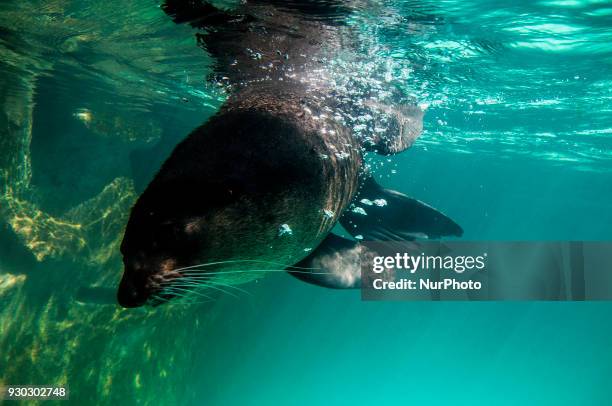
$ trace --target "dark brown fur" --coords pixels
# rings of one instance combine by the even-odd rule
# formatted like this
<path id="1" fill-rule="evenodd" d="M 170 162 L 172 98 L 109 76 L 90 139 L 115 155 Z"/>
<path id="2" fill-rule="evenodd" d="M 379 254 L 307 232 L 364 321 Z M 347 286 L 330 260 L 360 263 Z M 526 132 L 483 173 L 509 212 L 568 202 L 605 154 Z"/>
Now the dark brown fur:
<path id="1" fill-rule="evenodd" d="M 313 101 L 303 94 L 299 84 L 283 82 L 250 87 L 232 96 L 217 115 L 187 137 L 175 150 L 133 208 L 122 246 L 125 270 L 119 293 L 120 304 L 127 306 L 143 304 L 169 279 L 181 276 L 173 271 L 181 267 L 210 262 L 243 259 L 267 261 L 290 265 L 297 263 L 327 235 L 356 192 L 361 161 L 359 147 L 346 129 L 328 118 L 322 118 Z M 279 235 L 279 228 L 284 224 L 290 225 L 292 235 Z M 255 268 L 279 268 L 268 263 Z"/>

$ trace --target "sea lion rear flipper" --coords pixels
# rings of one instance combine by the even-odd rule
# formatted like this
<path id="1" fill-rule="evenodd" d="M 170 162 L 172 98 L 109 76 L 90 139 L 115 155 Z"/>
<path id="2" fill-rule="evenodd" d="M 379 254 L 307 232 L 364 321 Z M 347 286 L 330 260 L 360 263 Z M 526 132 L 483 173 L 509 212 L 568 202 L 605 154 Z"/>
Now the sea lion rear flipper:
<path id="1" fill-rule="evenodd" d="M 294 267 L 287 271 L 292 275 L 301 280 L 312 284 L 329 288 L 340 289 L 360 288 L 361 274 L 360 256 L 364 246 L 355 241 L 350 240 L 330 233 L 316 249 Z"/>
<path id="2" fill-rule="evenodd" d="M 408 149 L 422 133 L 424 111 L 417 105 L 402 104 L 396 105 L 387 105 L 376 102 L 366 102 L 367 107 L 376 113 L 376 116 L 383 117 L 385 121 L 377 120 L 376 125 L 380 130 L 375 132 L 374 136 L 366 140 L 363 145 L 366 150 L 375 152 L 384 155 L 393 155 Z"/>
<path id="3" fill-rule="evenodd" d="M 358 239 L 388 241 L 414 240 L 421 238 L 434 239 L 446 236 L 461 236 L 464 232 L 459 225 L 447 216 L 426 204 L 396 191 L 385 189 L 378 184 L 372 177 L 368 175 L 356 200 L 350 208 L 346 210 L 340 220 L 341 225 L 352 235 Z"/>

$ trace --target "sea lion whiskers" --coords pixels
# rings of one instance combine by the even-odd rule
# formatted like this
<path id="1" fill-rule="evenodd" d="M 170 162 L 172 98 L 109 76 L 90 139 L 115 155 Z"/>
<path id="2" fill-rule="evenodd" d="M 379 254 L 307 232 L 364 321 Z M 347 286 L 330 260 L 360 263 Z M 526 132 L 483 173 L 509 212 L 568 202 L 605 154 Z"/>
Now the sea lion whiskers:
<path id="1" fill-rule="evenodd" d="M 212 301 L 212 298 L 204 294 L 200 291 L 196 289 L 189 289 L 185 287 L 170 286 L 164 288 L 160 292 L 168 294 L 172 294 L 174 296 L 179 296 L 185 297 L 191 294 L 194 294 L 205 298 Z"/>
<path id="2" fill-rule="evenodd" d="M 169 280 L 164 282 L 159 285 L 163 287 L 168 286 L 181 286 L 185 287 L 187 286 L 191 287 L 196 286 L 208 286 L 215 287 L 219 286 L 233 289 L 246 294 L 251 294 L 245 290 L 229 284 L 221 282 L 215 279 L 211 279 L 210 277 L 203 276 L 193 275 L 191 276 L 184 276 L 180 278 Z"/>
<path id="3" fill-rule="evenodd" d="M 203 281 L 205 280 L 194 281 L 189 278 L 185 278 L 188 280 L 179 280 L 179 283 L 175 280 L 166 282 L 162 288 L 158 293 L 159 295 L 180 292 L 183 297 L 191 293 L 200 293 L 201 288 L 211 288 L 236 298 L 239 298 L 236 295 L 222 288 L 232 288 L 246 294 L 250 294 L 249 292 L 233 286 L 214 281 Z M 202 294 L 201 296 L 209 297 Z M 187 292 L 184 294 L 181 292 Z"/>
<path id="4" fill-rule="evenodd" d="M 206 303 L 211 303 L 213 300 L 197 300 L 193 298 L 195 297 L 190 295 L 189 296 L 166 298 L 161 299 L 152 296 L 150 301 L 146 303 L 152 306 L 158 306 L 163 304 L 170 303 L 174 305 L 180 305 L 187 306 L 200 305 Z"/>
<path id="5" fill-rule="evenodd" d="M 180 277 L 164 281 L 160 283 L 161 290 L 155 295 L 173 294 L 180 293 L 180 296 L 183 297 L 191 292 L 198 292 L 203 289 L 209 288 L 214 289 L 234 297 L 238 297 L 226 289 L 233 289 L 245 294 L 251 295 L 248 291 L 239 288 L 230 284 L 226 284 L 212 278 L 211 277 L 217 276 L 223 274 L 238 274 L 252 272 L 286 272 L 286 269 L 265 269 L 243 270 L 235 270 L 211 272 L 207 272 L 204 270 L 192 268 L 186 272 Z M 325 275 L 324 271 L 319 273 L 296 270 L 295 272 L 309 274 L 318 274 Z M 298 268 L 319 270 L 319 268 L 308 268 L 296 267 Z"/>
<path id="6" fill-rule="evenodd" d="M 170 303 L 178 305 L 195 305 L 212 302 L 212 300 L 196 300 L 193 295 L 188 295 L 183 294 L 178 296 L 167 297 L 161 296 L 157 294 L 152 294 L 148 303 L 153 306 L 157 306 L 166 303 Z"/>
<path id="7" fill-rule="evenodd" d="M 180 279 L 175 282 L 171 282 L 171 284 L 176 284 L 176 286 L 182 286 L 183 283 L 192 286 L 207 286 L 211 285 L 220 286 L 233 289 L 241 293 L 251 295 L 251 293 L 245 290 L 232 285 L 220 282 L 214 279 L 187 276 Z"/>
<path id="8" fill-rule="evenodd" d="M 186 281 L 182 283 L 177 283 L 170 285 L 173 287 L 192 288 L 196 289 L 203 288 L 210 288 L 221 292 L 229 295 L 236 298 L 239 297 L 234 294 L 230 292 L 223 289 L 217 285 L 212 283 L 208 283 L 204 281 L 194 282 Z"/>
<path id="9" fill-rule="evenodd" d="M 180 272 L 184 270 L 189 270 L 189 269 L 219 265 L 234 263 L 242 263 L 249 262 L 262 263 L 281 266 L 285 268 L 300 269 L 315 269 L 313 268 L 307 268 L 289 265 L 276 262 L 267 261 L 261 260 L 250 260 L 246 259 L 244 260 L 236 260 L 218 261 L 200 264 L 193 265 L 174 269 L 169 272 Z"/>
<path id="10" fill-rule="evenodd" d="M 163 289 L 158 292 L 161 298 L 162 297 L 167 296 L 163 299 L 168 300 L 170 300 L 166 297 L 171 294 L 173 298 L 176 297 L 180 298 L 182 297 L 186 297 L 188 292 L 184 289 L 181 289 L 172 287 L 168 287 L 164 289 Z"/>
<path id="11" fill-rule="evenodd" d="M 209 271 L 202 269 L 194 269 L 180 274 L 182 275 L 179 279 L 186 277 L 209 276 L 213 276 L 225 274 L 237 274 L 241 273 L 264 272 L 287 272 L 288 268 L 292 267 L 288 267 L 284 269 L 255 269 L 241 270 L 219 271 Z M 300 273 L 314 275 L 324 275 L 328 272 L 308 272 L 307 270 L 323 270 L 320 268 L 300 268 L 297 270 L 290 269 L 290 272 L 300 274 Z"/>

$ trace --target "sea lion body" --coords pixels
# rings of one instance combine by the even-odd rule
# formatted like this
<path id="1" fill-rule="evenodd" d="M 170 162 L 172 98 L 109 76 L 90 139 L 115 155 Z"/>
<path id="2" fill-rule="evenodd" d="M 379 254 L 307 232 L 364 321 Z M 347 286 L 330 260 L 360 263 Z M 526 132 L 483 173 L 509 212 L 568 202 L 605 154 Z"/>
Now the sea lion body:
<path id="1" fill-rule="evenodd" d="M 415 235 L 460 235 L 461 227 L 430 207 L 399 193 L 380 188 L 363 169 L 363 151 L 370 150 L 385 154 L 396 153 L 410 146 L 420 131 L 422 113 L 409 116 L 410 109 L 381 106 L 380 102 L 363 103 L 333 90 L 333 80 L 324 68 L 334 54 L 342 49 L 343 40 L 336 18 L 319 19 L 318 13 L 334 15 L 350 2 L 334 1 L 315 3 L 250 0 L 230 15 L 204 2 L 167 0 L 163 8 L 178 23 L 186 22 L 204 31 L 198 34 L 198 42 L 216 59 L 215 76 L 231 93 L 219 112 L 179 144 L 133 207 L 121 247 L 126 268 L 118 290 L 118 302 L 125 307 L 162 303 L 176 296 L 184 296 L 201 287 L 224 287 L 257 278 L 264 272 L 289 268 L 303 280 L 326 287 L 350 288 L 359 286 L 359 269 L 354 259 L 361 248 L 356 242 L 329 233 L 338 221 L 356 238 L 397 239 L 411 238 Z M 385 128 L 370 137 L 356 137 L 346 119 L 372 108 L 385 114 L 376 124 Z M 377 199 L 384 202 L 385 195 L 393 204 L 388 209 L 375 211 L 366 218 L 359 218 L 366 210 L 347 210 L 350 204 Z M 343 115 L 346 106 L 353 110 Z M 343 271 L 351 268 L 349 278 Z M 403 216 L 407 209 L 412 216 Z"/>
<path id="2" fill-rule="evenodd" d="M 178 277 L 175 269 L 213 262 L 247 260 L 251 262 L 215 266 L 215 271 L 249 269 L 283 269 L 283 265 L 293 265 L 309 254 L 329 232 L 356 193 L 362 160 L 359 146 L 347 129 L 316 109 L 315 103 L 302 93 L 302 87 L 295 83 L 274 82 L 247 88 L 233 95 L 216 115 L 181 142 L 133 207 L 122 246 L 126 270 L 120 289 L 119 302 L 128 306 L 143 304 L 169 280 Z M 261 274 L 236 272 L 224 275 L 224 283 L 249 280 Z"/>

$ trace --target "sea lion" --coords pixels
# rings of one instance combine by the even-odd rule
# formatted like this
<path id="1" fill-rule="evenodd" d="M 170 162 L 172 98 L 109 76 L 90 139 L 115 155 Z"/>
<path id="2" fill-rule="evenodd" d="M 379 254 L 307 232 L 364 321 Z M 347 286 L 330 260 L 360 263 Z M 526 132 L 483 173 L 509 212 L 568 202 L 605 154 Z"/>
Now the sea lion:
<path id="1" fill-rule="evenodd" d="M 185 22 L 207 31 L 198 34 L 198 42 L 216 58 L 215 75 L 231 89 L 231 94 L 219 112 L 180 143 L 133 206 L 121 247 L 125 268 L 118 292 L 118 303 L 125 307 L 160 304 L 176 296 L 183 296 L 202 286 L 214 288 L 243 282 L 261 276 L 262 272 L 287 269 L 302 280 L 327 287 L 346 288 L 358 286 L 358 269 L 346 269 L 346 258 L 360 248 L 359 243 L 329 233 L 338 221 L 353 235 L 367 239 L 398 240 L 463 234 L 461 228 L 454 221 L 425 204 L 399 193 L 381 188 L 363 168 L 363 151 L 370 150 L 385 154 L 397 153 L 410 146 L 419 132 L 421 114 L 407 114 L 408 108 L 381 107 L 387 132 L 368 137 L 357 137 L 334 112 L 342 107 L 326 81 L 315 73 L 322 62 L 342 45 L 337 16 L 348 12 L 350 3 L 335 1 L 319 2 L 315 9 L 302 2 L 247 1 L 234 13 L 223 12 L 207 3 L 175 0 L 166 2 L 162 8 L 178 23 Z M 370 201 L 378 203 L 360 210 L 347 210 L 351 204 Z M 330 14 L 334 18 L 318 18 Z"/>

